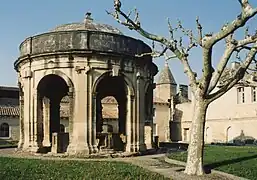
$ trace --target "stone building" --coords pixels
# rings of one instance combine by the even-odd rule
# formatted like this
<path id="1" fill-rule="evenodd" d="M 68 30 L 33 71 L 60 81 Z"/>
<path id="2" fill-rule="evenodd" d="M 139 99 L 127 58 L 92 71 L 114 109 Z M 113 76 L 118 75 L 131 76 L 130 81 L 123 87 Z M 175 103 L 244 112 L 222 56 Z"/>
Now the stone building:
<path id="1" fill-rule="evenodd" d="M 153 122 L 152 127 L 145 123 L 145 143 L 150 149 L 153 136 L 159 136 L 159 140 L 163 142 L 168 142 L 172 141 L 179 142 L 189 142 L 190 126 L 192 115 L 191 102 L 188 97 L 189 90 L 186 85 L 177 84 L 167 64 L 160 71 L 156 83 L 156 87 L 154 91 L 153 102 Z M 256 88 L 243 80 L 237 85 L 220 98 L 212 103 L 208 109 L 205 133 L 205 143 L 218 142 L 231 142 L 238 138 L 253 139 L 257 139 L 257 132 L 254 130 L 257 125 Z M 19 140 L 19 102 L 18 100 L 19 88 L 1 87 L 0 90 L 0 122 L 1 127 L 0 131 L 1 139 L 10 140 Z M 102 106 L 102 116 L 103 120 L 102 125 L 102 133 L 117 133 L 119 124 L 119 112 L 118 101 L 112 96 L 107 96 L 101 100 Z M 69 132 L 69 114 L 68 116 L 69 102 L 67 96 L 61 100 L 60 117 L 61 115 L 60 125 L 63 129 L 62 132 Z"/>
<path id="2" fill-rule="evenodd" d="M 153 121 L 152 116 L 154 77 L 157 73 L 157 67 L 152 61 L 151 56 L 137 57 L 134 55 L 152 52 L 151 48 L 141 41 L 125 36 L 117 29 L 108 25 L 95 23 L 88 12 L 83 22 L 60 25 L 48 32 L 27 38 L 20 46 L 20 56 L 14 64 L 18 74 L 20 97 L 20 132 L 19 149 L 36 152 L 45 151 L 53 151 L 53 148 L 60 148 L 56 151 L 67 152 L 70 154 L 85 154 L 98 152 L 100 147 L 105 139 L 112 138 L 112 144 L 106 145 L 110 148 L 128 152 L 144 151 L 146 149 L 145 138 L 145 122 L 152 129 Z M 115 132 L 104 132 L 103 111 L 102 99 L 109 96 L 114 97 L 118 104 L 118 127 Z M 66 101 L 65 105 L 68 110 L 67 114 L 68 132 L 60 132 L 61 116 L 62 109 L 61 101 Z"/>
<path id="3" fill-rule="evenodd" d="M 257 76 L 253 74 L 247 74 L 239 83 L 220 98 L 210 104 L 207 111 L 207 116 L 205 128 L 205 143 L 230 143 L 236 140 L 245 139 L 252 141 L 257 139 L 257 133 L 256 129 L 257 125 L 257 112 L 256 83 L 253 84 L 253 78 Z M 155 96 L 159 103 L 154 103 L 155 110 L 154 123 L 156 123 L 157 128 L 156 133 L 159 137 L 160 141 L 188 142 L 190 137 L 190 131 L 191 121 L 193 114 L 192 104 L 188 97 L 188 87 L 185 85 L 177 85 L 175 80 L 167 64 L 159 75 L 159 79 L 156 83 L 156 88 L 154 92 Z M 227 74 L 236 67 L 237 63 L 233 62 L 230 68 L 226 69 L 225 75 Z"/>

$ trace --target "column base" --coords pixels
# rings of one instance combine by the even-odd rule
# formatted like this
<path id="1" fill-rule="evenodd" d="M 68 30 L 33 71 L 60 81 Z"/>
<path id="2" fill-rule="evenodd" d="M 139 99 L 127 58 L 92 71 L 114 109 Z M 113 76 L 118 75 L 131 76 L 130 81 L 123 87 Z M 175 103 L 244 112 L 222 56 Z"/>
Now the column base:
<path id="1" fill-rule="evenodd" d="M 146 145 L 146 149 L 152 149 L 153 147 L 152 143 L 147 143 Z"/>
<path id="2" fill-rule="evenodd" d="M 44 140 L 42 143 L 43 146 L 46 147 L 51 147 L 51 145 L 50 141 L 48 141 Z"/>
<path id="3" fill-rule="evenodd" d="M 19 140 L 18 145 L 17 149 L 21 150 L 23 148 L 24 144 L 24 142 L 23 141 L 20 141 Z"/>
<path id="4" fill-rule="evenodd" d="M 40 147 L 38 146 L 33 146 L 29 148 L 29 151 L 33 153 L 37 153 L 40 152 Z"/>
<path id="5" fill-rule="evenodd" d="M 147 150 L 146 145 L 145 143 L 141 144 L 139 146 L 139 151 L 142 152 Z"/>
<path id="6" fill-rule="evenodd" d="M 139 145 L 137 144 L 131 144 L 130 147 L 131 152 L 139 152 Z"/>
<path id="7" fill-rule="evenodd" d="M 89 149 L 90 154 L 98 153 L 99 152 L 99 148 L 98 150 L 97 145 L 91 145 L 90 144 Z"/>
<path id="8" fill-rule="evenodd" d="M 78 156 L 88 155 L 90 154 L 90 150 L 88 146 L 84 144 L 70 144 L 67 149 L 67 154 L 72 155 L 80 155 Z"/>
<path id="9" fill-rule="evenodd" d="M 125 148 L 125 152 L 133 152 L 132 149 L 132 148 L 131 144 L 129 144 L 127 143 Z"/>

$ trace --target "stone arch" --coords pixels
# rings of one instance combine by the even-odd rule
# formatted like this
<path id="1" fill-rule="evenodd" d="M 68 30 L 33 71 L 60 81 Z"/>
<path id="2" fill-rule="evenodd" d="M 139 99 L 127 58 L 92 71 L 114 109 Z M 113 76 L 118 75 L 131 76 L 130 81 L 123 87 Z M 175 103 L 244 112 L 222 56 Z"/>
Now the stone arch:
<path id="1" fill-rule="evenodd" d="M 119 150 L 124 151 L 127 143 L 128 142 L 124 139 L 129 133 L 130 126 L 127 125 L 130 120 L 128 117 L 133 111 L 127 112 L 127 108 L 130 106 L 131 100 L 131 96 L 135 95 L 134 87 L 132 82 L 125 74 L 121 73 L 117 76 L 112 76 L 112 71 L 107 71 L 98 76 L 94 81 L 92 88 L 92 95 L 93 119 L 93 123 L 95 127 L 96 137 L 99 141 L 98 143 L 98 147 L 102 146 L 102 137 L 106 138 L 102 128 L 103 128 L 102 107 L 101 99 L 107 96 L 114 96 L 118 103 L 118 133 L 112 132 L 112 145 L 108 146 L 113 148 L 115 150 Z M 108 86 L 110 82 L 113 85 Z"/>
<path id="2" fill-rule="evenodd" d="M 98 85 L 101 81 L 101 80 L 105 78 L 105 76 L 107 76 L 111 74 L 113 72 L 111 71 L 107 71 L 103 73 L 94 81 L 92 88 L 92 93 L 95 94 L 96 92 L 97 87 Z M 135 89 L 133 84 L 129 78 L 123 73 L 120 73 L 124 79 L 125 82 L 129 91 L 129 95 L 134 96 L 135 94 Z"/>
<path id="3" fill-rule="evenodd" d="M 71 79 L 63 72 L 59 70 L 47 70 L 44 72 L 44 76 L 42 77 L 36 82 L 35 87 L 38 88 L 38 86 L 41 81 L 45 76 L 50 75 L 56 75 L 60 77 L 65 81 L 69 88 L 69 92 L 74 92 L 74 85 Z"/>
<path id="4" fill-rule="evenodd" d="M 54 136 L 59 133 L 64 133 L 63 130 L 64 129 L 61 123 L 61 100 L 67 95 L 72 98 L 69 102 L 69 120 L 70 128 L 72 128 L 72 119 L 74 99 L 73 98 L 73 83 L 64 73 L 60 73 L 60 71 L 47 71 L 37 84 L 36 88 L 37 96 L 34 100 L 34 104 L 37 111 L 36 117 L 38 125 L 37 128 L 37 142 L 39 143 L 39 147 L 49 152 L 56 142 L 56 140 L 52 141 Z M 62 140 L 62 145 L 65 146 L 69 143 L 69 139 L 67 140 Z M 64 136 L 68 138 L 68 136 Z M 61 149 L 65 151 L 65 149 Z"/>

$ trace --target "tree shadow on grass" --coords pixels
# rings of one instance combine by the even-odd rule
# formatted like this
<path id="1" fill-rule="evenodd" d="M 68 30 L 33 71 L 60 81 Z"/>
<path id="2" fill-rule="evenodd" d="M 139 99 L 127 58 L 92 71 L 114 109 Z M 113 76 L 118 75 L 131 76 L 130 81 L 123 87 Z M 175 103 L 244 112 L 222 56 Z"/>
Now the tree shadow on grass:
<path id="1" fill-rule="evenodd" d="M 238 158 L 227 160 L 222 161 L 209 164 L 208 164 L 204 166 L 205 173 L 211 173 L 211 169 L 214 169 L 218 167 L 227 165 L 236 163 L 252 159 L 257 158 L 257 154 L 251 156 L 249 156 Z"/>

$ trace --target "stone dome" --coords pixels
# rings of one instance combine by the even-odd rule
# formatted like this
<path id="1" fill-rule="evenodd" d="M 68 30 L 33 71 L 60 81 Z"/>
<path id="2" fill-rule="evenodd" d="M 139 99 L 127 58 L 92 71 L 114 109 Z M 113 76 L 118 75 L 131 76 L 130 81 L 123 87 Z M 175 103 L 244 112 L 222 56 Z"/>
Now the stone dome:
<path id="1" fill-rule="evenodd" d="M 113 27 L 107 24 L 102 24 L 94 22 L 91 16 L 91 13 L 86 13 L 86 14 L 85 18 L 83 22 L 71 23 L 59 25 L 50 31 L 51 32 L 68 31 L 75 31 L 82 30 L 93 31 L 97 31 L 111 33 L 118 34 L 122 35 L 122 32 L 116 28 Z"/>
<path id="2" fill-rule="evenodd" d="M 164 68 L 160 73 L 159 78 L 157 84 L 176 84 L 176 82 L 172 74 L 167 62 L 166 61 Z"/>

